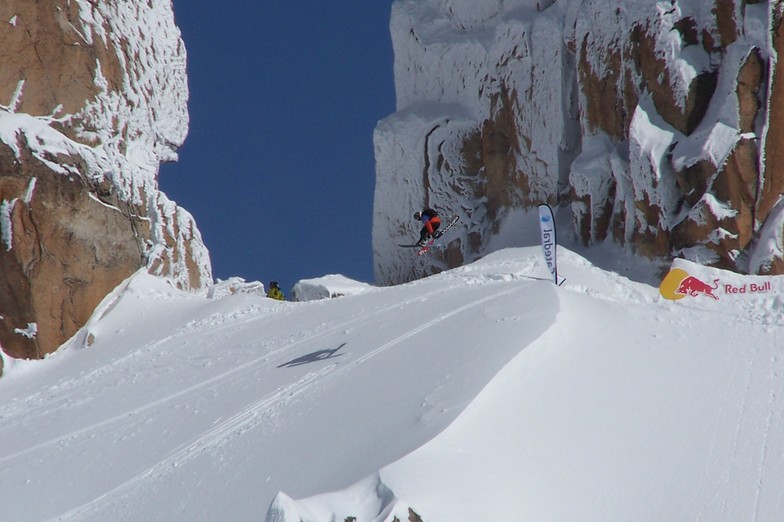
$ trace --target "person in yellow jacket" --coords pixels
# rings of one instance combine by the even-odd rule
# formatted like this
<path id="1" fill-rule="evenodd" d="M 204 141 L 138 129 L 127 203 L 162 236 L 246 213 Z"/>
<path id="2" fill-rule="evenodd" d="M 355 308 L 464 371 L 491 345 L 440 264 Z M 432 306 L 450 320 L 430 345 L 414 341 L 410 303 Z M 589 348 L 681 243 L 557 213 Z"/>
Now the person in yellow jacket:
<path id="1" fill-rule="evenodd" d="M 283 301 L 285 297 L 279 286 L 277 281 L 270 281 L 270 288 L 266 295 L 269 299 L 270 298 Z"/>

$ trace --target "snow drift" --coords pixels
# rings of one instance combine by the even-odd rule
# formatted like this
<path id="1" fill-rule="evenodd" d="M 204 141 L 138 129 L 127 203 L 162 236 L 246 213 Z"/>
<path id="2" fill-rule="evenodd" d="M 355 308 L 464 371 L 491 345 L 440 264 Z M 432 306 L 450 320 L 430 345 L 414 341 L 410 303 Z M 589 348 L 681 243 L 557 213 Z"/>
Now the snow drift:
<path id="1" fill-rule="evenodd" d="M 777 293 L 717 301 L 702 295 L 670 302 L 656 288 L 598 268 L 566 249 L 559 249 L 559 273 L 568 279 L 562 287 L 553 286 L 539 247 L 503 250 L 467 266 L 407 284 L 310 302 L 279 302 L 252 294 L 215 292 L 215 298 L 180 291 L 164 280 L 140 272 L 105 299 L 88 325 L 93 341 L 88 348 L 82 335 L 42 362 L 6 360 L 7 375 L 0 383 L 0 492 L 4 520 L 249 520 L 325 522 L 355 517 L 358 522 L 408 520 L 409 508 L 428 522 L 464 520 L 757 520 L 776 521 L 784 501 L 784 417 L 782 413 L 782 299 Z M 638 281 L 651 273 L 629 272 Z"/>

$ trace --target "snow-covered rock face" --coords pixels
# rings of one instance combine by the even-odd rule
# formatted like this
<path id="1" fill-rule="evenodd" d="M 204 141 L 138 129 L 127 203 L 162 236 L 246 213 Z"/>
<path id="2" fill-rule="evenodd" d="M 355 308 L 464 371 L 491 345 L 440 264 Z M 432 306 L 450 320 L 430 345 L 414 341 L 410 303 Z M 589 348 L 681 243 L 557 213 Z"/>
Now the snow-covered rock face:
<path id="1" fill-rule="evenodd" d="M 557 206 L 560 217 L 567 213 L 575 235 L 586 247 L 610 239 L 648 257 L 681 257 L 742 272 L 784 273 L 781 239 L 782 206 L 777 204 L 784 191 L 784 183 L 775 174 L 784 142 L 784 114 L 777 56 L 782 43 L 781 3 L 746 0 L 578 0 L 508 0 L 477 3 L 469 0 L 397 0 L 392 7 L 391 31 L 395 55 L 397 113 L 380 122 L 375 133 L 377 173 L 373 238 L 377 282 L 400 282 L 473 260 L 497 248 L 536 241 L 534 207 L 544 202 Z M 442 257 L 419 258 L 394 246 L 416 236 L 417 225 L 410 216 L 423 205 L 464 216 Z"/>
<path id="2" fill-rule="evenodd" d="M 184 45 L 174 21 L 171 0 L 153 0 L 149 2 L 70 0 L 39 2 L 5 0 L 0 7 L 0 125 L 0 289 L 0 347 L 14 357 L 40 357 L 54 350 L 83 324 L 100 300 L 121 281 L 144 266 L 152 273 L 172 278 L 181 289 L 201 288 L 212 281 L 208 255 L 192 217 L 158 190 L 157 177 L 160 161 L 176 160 L 176 150 L 183 142 L 188 130 L 186 60 Z"/>

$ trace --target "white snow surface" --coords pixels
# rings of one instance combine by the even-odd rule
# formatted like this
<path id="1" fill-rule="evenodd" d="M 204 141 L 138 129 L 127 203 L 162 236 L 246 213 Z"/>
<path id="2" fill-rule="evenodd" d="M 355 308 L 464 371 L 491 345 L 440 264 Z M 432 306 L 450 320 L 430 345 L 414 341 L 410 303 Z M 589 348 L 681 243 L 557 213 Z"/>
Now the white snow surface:
<path id="1" fill-rule="evenodd" d="M 320 299 L 341 297 L 361 293 L 369 289 L 373 288 L 371 285 L 353 280 L 341 274 L 329 274 L 318 278 L 300 280 L 293 287 L 291 293 L 292 300 L 297 301 L 307 301 Z"/>
<path id="2" fill-rule="evenodd" d="M 5 375 L 0 381 L 0 498 L 3 521 L 214 521 L 333 522 L 352 516 L 359 522 L 407 521 L 409 506 L 429 522 L 489 520 L 584 521 L 633 520 L 778 521 L 784 507 L 784 342 L 784 300 L 778 291 L 754 295 L 738 294 L 715 300 L 703 295 L 672 301 L 661 298 L 657 288 L 599 268 L 564 248 L 559 249 L 559 273 L 568 279 L 560 288 L 550 283 L 539 247 L 502 249 L 473 264 L 403 285 L 371 288 L 339 299 L 281 303 L 254 294 L 218 292 L 215 298 L 178 291 L 168 281 L 139 272 L 106 297 L 86 326 L 66 345 L 43 361 L 5 360 Z M 634 270 L 634 280 L 652 275 Z"/>

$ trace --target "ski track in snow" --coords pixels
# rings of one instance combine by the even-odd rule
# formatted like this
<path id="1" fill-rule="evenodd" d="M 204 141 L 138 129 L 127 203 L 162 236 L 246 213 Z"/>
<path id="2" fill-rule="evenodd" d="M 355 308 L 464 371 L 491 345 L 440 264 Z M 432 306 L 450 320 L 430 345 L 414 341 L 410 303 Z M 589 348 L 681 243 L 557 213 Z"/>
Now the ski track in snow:
<path id="1" fill-rule="evenodd" d="M 276 407 L 304 392 L 312 382 L 332 371 L 338 365 L 333 363 L 317 372 L 311 372 L 293 384 L 283 387 L 253 402 L 228 419 L 223 421 L 191 441 L 175 449 L 169 456 L 88 503 L 50 519 L 51 522 L 58 521 L 76 520 L 131 495 L 134 487 L 151 479 L 157 480 L 196 457 L 203 451 L 220 445 L 230 437 L 253 428 L 263 417 L 263 413 Z M 114 497 L 119 494 L 119 498 Z"/>
<path id="2" fill-rule="evenodd" d="M 711 432 L 713 434 L 710 442 L 709 461 L 714 463 L 717 459 L 717 455 L 723 454 L 718 448 L 722 442 L 718 439 L 722 432 L 721 427 L 722 419 L 731 414 L 728 412 L 730 399 L 733 395 L 732 383 L 736 381 L 735 376 L 742 360 L 739 357 L 735 362 L 732 372 L 732 378 L 729 380 L 730 384 L 724 388 L 725 393 L 721 402 L 722 406 L 720 411 L 716 418 L 716 425 L 713 426 Z M 713 504 L 708 502 L 704 499 L 695 499 L 695 505 L 702 506 L 697 516 L 698 522 L 706 520 L 705 516 L 712 516 L 705 513 L 706 509 Z M 707 494 L 711 496 L 711 500 L 715 502 L 719 500 L 721 496 L 721 486 L 717 482 L 711 489 L 710 493 L 703 492 L 703 495 Z M 709 483 L 710 479 L 709 474 L 710 468 L 706 468 L 705 473 L 705 484 Z M 721 483 L 726 484 L 728 479 L 722 479 Z"/>
<path id="3" fill-rule="evenodd" d="M 379 347 L 356 360 L 355 364 L 360 364 L 380 353 L 384 351 L 390 347 L 411 337 L 452 317 L 486 302 L 493 299 L 509 294 L 520 289 L 516 287 L 505 291 L 496 293 L 467 304 L 463 306 L 441 315 L 398 337 Z"/>
<path id="4" fill-rule="evenodd" d="M 766 472 L 768 468 L 768 464 L 770 457 L 770 444 L 771 432 L 775 416 L 780 413 L 777 407 L 776 387 L 771 387 L 768 397 L 767 408 L 767 415 L 765 420 L 759 457 L 760 461 L 758 468 L 758 473 L 757 480 L 755 485 L 756 489 L 754 499 L 753 521 L 757 522 L 760 512 L 760 506 Z M 774 352 L 771 361 L 769 378 L 772 383 L 780 382 L 780 361 L 779 354 Z M 780 508 L 777 512 L 781 513 Z"/>
<path id="5" fill-rule="evenodd" d="M 221 422 L 191 441 L 178 447 L 169 456 L 89 502 L 48 520 L 59 521 L 77 520 L 113 503 L 132 496 L 134 488 L 151 479 L 157 480 L 193 459 L 203 452 L 220 445 L 230 438 L 254 428 L 266 418 L 265 414 L 275 410 L 287 402 L 310 390 L 313 385 L 328 377 L 334 378 L 356 365 L 364 363 L 394 346 L 424 331 L 487 302 L 512 293 L 526 291 L 528 286 L 515 285 L 511 288 L 499 292 L 495 285 L 489 284 L 490 294 L 439 316 L 391 340 L 343 366 L 333 363 L 315 372 L 310 372 L 295 382 L 253 401 L 231 417 Z M 228 379 L 232 380 L 277 363 L 272 357 L 291 350 L 298 345 L 306 345 L 321 337 L 343 330 L 355 324 L 368 322 L 369 315 L 365 314 L 312 335 L 293 344 L 282 347 L 205 381 L 131 411 L 120 414 L 101 422 L 26 449 L 0 459 L 0 463 L 79 436 L 113 423 L 132 420 L 141 414 L 159 410 L 168 403 L 179 397 L 195 395 L 220 386 Z M 377 316 L 413 302 L 420 302 L 435 294 L 447 294 L 451 289 L 440 288 L 418 295 L 414 298 L 375 310 L 369 316 Z"/>
<path id="6" fill-rule="evenodd" d="M 0 434 L 16 427 L 14 423 L 8 422 L 18 417 L 22 417 L 25 422 L 46 416 L 65 407 L 72 407 L 90 401 L 89 395 L 85 400 L 74 400 L 74 397 L 82 396 L 81 389 L 85 382 L 90 382 L 101 375 L 108 374 L 114 369 L 143 354 L 148 354 L 158 346 L 163 346 L 187 332 L 184 331 L 155 341 L 97 368 L 82 376 L 60 382 L 47 389 L 17 400 L 0 408 L 0 419 L 4 420 L 4 425 L 0 429 Z M 12 456 L 0 457 L 1 463 Z M 37 411 L 31 413 L 31 405 L 35 406 Z M 95 426 L 110 422 L 112 418 L 108 420 Z"/>
<path id="7" fill-rule="evenodd" d="M 80 393 L 80 387 L 87 381 L 92 381 L 99 376 L 112 373 L 128 362 L 139 357 L 148 357 L 160 346 L 165 346 L 178 339 L 200 332 L 209 330 L 212 334 L 227 330 L 233 330 L 247 323 L 260 320 L 266 321 L 269 317 L 257 315 L 262 310 L 252 306 L 253 317 L 244 317 L 240 320 L 228 321 L 225 314 L 215 313 L 206 318 L 194 320 L 178 328 L 176 333 L 150 342 L 145 345 L 96 368 L 77 378 L 66 379 L 49 388 L 0 406 L 0 419 L 7 421 L 21 415 L 27 420 L 46 415 L 59 409 Z M 367 318 L 419 301 L 424 297 L 448 291 L 450 289 L 439 288 L 402 302 L 369 312 Z M 239 372 L 263 360 L 290 349 L 291 344 L 272 351 L 238 366 L 234 366 L 226 375 Z M 363 322 L 359 317 L 338 325 L 296 342 L 307 342 L 312 340 L 318 335 L 327 335 L 334 332 Z M 30 403 L 50 407 L 38 414 L 30 412 Z M 0 433 L 13 427 L 6 422 L 0 429 Z M 224 373 L 208 380 L 211 382 L 224 376 Z M 249 313 L 234 313 L 230 316 L 245 316 Z M 192 388 L 196 388 L 208 383 L 204 382 Z"/>
<path id="8" fill-rule="evenodd" d="M 333 326 L 290 344 L 268 351 L 257 357 L 189 387 L 167 396 L 86 427 L 0 458 L 0 464 L 48 446 L 69 440 L 94 430 L 123 420 L 130 421 L 141 414 L 157 411 L 179 397 L 192 397 L 222 386 L 224 382 L 242 377 L 279 362 L 271 359 L 300 345 L 311 343 L 319 338 L 367 321 L 368 319 L 421 300 L 428 296 L 449 291 L 441 287 L 402 302 L 387 306 Z M 45 392 L 40 392 L 34 395 L 36 404 L 42 406 L 43 411 L 34 413 L 20 406 L 10 416 L 0 409 L 0 416 L 4 421 L 4 426 L 0 429 L 0 433 L 13 429 L 16 425 L 8 421 L 21 416 L 25 422 L 34 419 L 48 415 L 60 409 L 65 405 L 73 406 L 71 398 L 80 394 L 80 387 L 86 382 L 91 382 L 95 376 L 106 373 L 128 361 L 143 354 L 148 354 L 157 346 L 162 346 L 186 334 L 193 335 L 194 331 L 191 327 L 186 326 L 178 333 L 153 342 L 144 347 L 93 370 L 85 376 L 78 379 L 70 379 Z M 220 325 L 216 331 L 212 322 L 204 322 L 199 329 L 209 329 L 215 332 L 224 329 L 235 329 L 240 323 L 229 322 Z M 65 384 L 72 389 L 71 393 L 62 397 L 60 387 Z M 44 396 L 51 392 L 56 392 L 59 397 L 53 398 Z M 253 319 L 247 319 L 241 322 L 247 322 Z M 23 400 L 29 401 L 29 397 Z"/>
<path id="9" fill-rule="evenodd" d="M 744 424 L 739 422 L 735 426 L 733 433 L 732 447 L 729 460 L 723 475 L 722 487 L 723 491 L 716 490 L 722 496 L 721 509 L 721 520 L 727 520 L 728 514 L 728 502 L 729 498 L 726 493 L 731 487 L 731 483 L 733 476 L 733 471 L 739 464 L 739 450 L 741 443 Z M 744 384 L 738 418 L 743 419 L 747 417 L 748 406 L 751 393 L 752 378 L 756 374 L 753 369 L 755 360 L 760 347 L 755 347 L 750 355 L 746 360 L 744 371 Z"/>
<path id="10" fill-rule="evenodd" d="M 764 356 L 768 351 L 758 344 L 754 344 L 746 357 L 737 357 L 729 383 L 726 387 L 716 425 L 712 429 L 713 436 L 710 442 L 709 460 L 713 464 L 705 470 L 705 484 L 714 483 L 704 491 L 701 499 L 698 495 L 694 500 L 694 505 L 701 506 L 696 519 L 701 521 L 749 519 L 757 522 L 760 512 L 761 498 L 768 461 L 771 457 L 769 443 L 775 416 L 780 415 L 777 406 L 777 392 L 781 392 L 779 355 L 774 353 L 769 362 Z M 753 486 L 752 500 L 746 512 L 733 497 L 733 492 L 739 487 L 738 480 L 744 466 L 752 466 L 755 470 L 756 480 Z M 748 463 L 748 450 L 744 451 L 743 444 L 749 444 L 749 436 L 743 432 L 759 430 L 754 440 L 759 442 L 759 449 L 755 451 L 753 460 Z M 766 414 L 760 427 L 755 426 L 753 420 L 760 417 L 754 414 L 754 405 L 760 403 L 764 398 Z M 761 397 L 755 389 L 760 383 L 754 379 L 766 374 L 770 383 L 763 386 L 771 388 L 766 397 Z M 723 427 L 730 419 L 737 419 L 730 431 Z M 719 456 L 727 455 L 727 460 L 723 462 Z M 767 372 L 761 370 L 765 366 L 770 366 Z M 742 383 L 742 390 L 738 390 L 738 383 Z M 722 449 L 724 445 L 729 446 L 728 451 Z"/>

